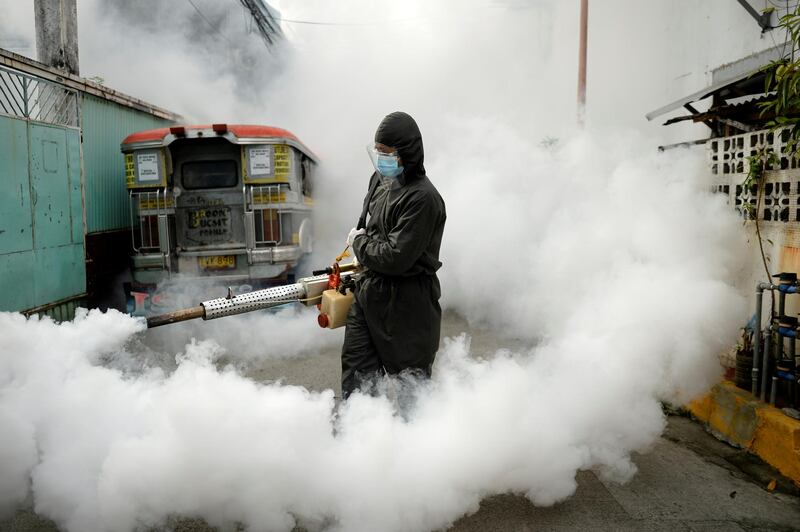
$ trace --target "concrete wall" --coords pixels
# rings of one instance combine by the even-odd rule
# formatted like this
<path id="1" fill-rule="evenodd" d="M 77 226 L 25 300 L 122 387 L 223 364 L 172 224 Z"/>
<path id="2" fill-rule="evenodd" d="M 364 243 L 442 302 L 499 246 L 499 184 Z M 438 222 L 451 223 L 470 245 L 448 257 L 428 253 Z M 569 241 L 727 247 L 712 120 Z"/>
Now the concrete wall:
<path id="1" fill-rule="evenodd" d="M 729 205 L 743 218 L 743 229 L 747 236 L 750 267 L 738 277 L 739 288 L 745 293 L 752 294 L 751 301 L 755 304 L 755 287 L 757 282 L 768 281 L 764 260 L 771 274 L 776 274 L 785 271 L 800 273 L 800 160 L 788 154 L 786 143 L 780 132 L 773 134 L 765 130 L 711 140 L 706 148 L 709 159 L 709 183 L 715 192 L 726 196 Z M 769 146 L 778 158 L 776 164 L 765 172 L 760 205 L 755 187 L 747 190 L 741 185 L 747 177 L 748 167 L 748 157 L 756 153 L 762 146 Z M 789 296 L 787 300 L 787 315 L 797 315 L 800 311 L 800 296 Z M 757 217 L 759 225 L 764 254 L 763 260 L 755 223 Z"/>
<path id="2" fill-rule="evenodd" d="M 785 41 L 784 32 L 775 30 L 762 34 L 755 20 L 734 0 L 661 0 L 644 2 L 632 0 L 590 1 L 588 108 L 590 121 L 621 125 L 633 123 L 645 125 L 644 114 L 710 86 L 712 70 L 724 64 L 732 62 Z M 684 124 L 665 127 L 659 125 L 671 117 L 689 113 L 680 109 L 647 123 L 646 129 L 667 143 L 709 137 L 710 129 L 703 125 Z M 757 11 L 773 5 L 765 0 L 748 0 Z M 708 103 L 700 103 L 696 106 L 703 111 Z"/>

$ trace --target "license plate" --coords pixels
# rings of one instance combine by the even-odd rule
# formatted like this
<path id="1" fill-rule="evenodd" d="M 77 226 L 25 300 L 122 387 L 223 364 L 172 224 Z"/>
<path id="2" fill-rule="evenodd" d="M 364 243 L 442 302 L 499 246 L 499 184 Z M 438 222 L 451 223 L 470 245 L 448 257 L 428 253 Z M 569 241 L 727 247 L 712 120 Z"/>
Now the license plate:
<path id="1" fill-rule="evenodd" d="M 222 255 L 218 256 L 210 256 L 198 257 L 199 265 L 201 268 L 208 269 L 235 269 L 236 265 L 236 260 L 235 255 Z"/>

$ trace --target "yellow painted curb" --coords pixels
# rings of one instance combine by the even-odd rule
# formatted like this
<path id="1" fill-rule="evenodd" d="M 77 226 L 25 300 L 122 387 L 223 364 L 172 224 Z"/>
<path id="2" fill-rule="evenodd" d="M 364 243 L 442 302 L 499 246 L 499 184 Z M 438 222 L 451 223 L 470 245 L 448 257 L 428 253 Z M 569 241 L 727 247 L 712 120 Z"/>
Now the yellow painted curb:
<path id="1" fill-rule="evenodd" d="M 767 462 L 771 464 L 787 477 L 791 478 L 800 486 L 800 421 L 790 418 L 775 408 L 765 407 L 759 414 L 759 426 L 750 449 Z"/>
<path id="2" fill-rule="evenodd" d="M 800 421 L 790 418 L 779 410 L 754 398 L 749 392 L 738 388 L 730 382 L 722 382 L 713 388 L 710 392 L 688 404 L 687 408 L 695 418 L 703 422 L 726 440 L 752 452 L 777 469 L 800 486 Z"/>

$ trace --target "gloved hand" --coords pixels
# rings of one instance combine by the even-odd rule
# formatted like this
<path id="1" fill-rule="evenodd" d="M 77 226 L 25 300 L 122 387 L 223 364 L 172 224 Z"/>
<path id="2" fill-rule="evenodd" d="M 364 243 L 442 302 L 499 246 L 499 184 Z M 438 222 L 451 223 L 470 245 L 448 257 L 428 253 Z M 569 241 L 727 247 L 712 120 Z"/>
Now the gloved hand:
<path id="1" fill-rule="evenodd" d="M 357 258 L 355 254 L 353 254 L 352 258 L 352 262 L 353 266 L 355 269 L 359 269 L 361 265 Z"/>
<path id="2" fill-rule="evenodd" d="M 360 229 L 352 228 L 349 233 L 347 239 L 347 245 L 351 247 L 353 246 L 353 244 L 354 240 L 357 235 L 365 234 L 365 231 L 366 232 L 364 228 Z"/>

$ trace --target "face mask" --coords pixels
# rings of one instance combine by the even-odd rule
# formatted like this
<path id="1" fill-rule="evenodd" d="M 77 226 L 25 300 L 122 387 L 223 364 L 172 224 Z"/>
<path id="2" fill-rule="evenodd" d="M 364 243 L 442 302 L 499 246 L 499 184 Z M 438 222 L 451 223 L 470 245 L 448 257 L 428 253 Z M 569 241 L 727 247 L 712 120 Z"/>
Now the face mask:
<path id="1" fill-rule="evenodd" d="M 398 159 L 396 156 L 382 155 L 378 155 L 375 167 L 378 172 L 385 177 L 398 177 L 403 171 L 403 167 L 398 165 Z"/>
<path id="2" fill-rule="evenodd" d="M 393 178 L 398 176 L 403 172 L 404 168 L 399 165 L 399 157 L 395 154 L 390 154 L 379 152 L 373 144 L 367 145 L 367 151 L 376 170 L 381 176 Z"/>

